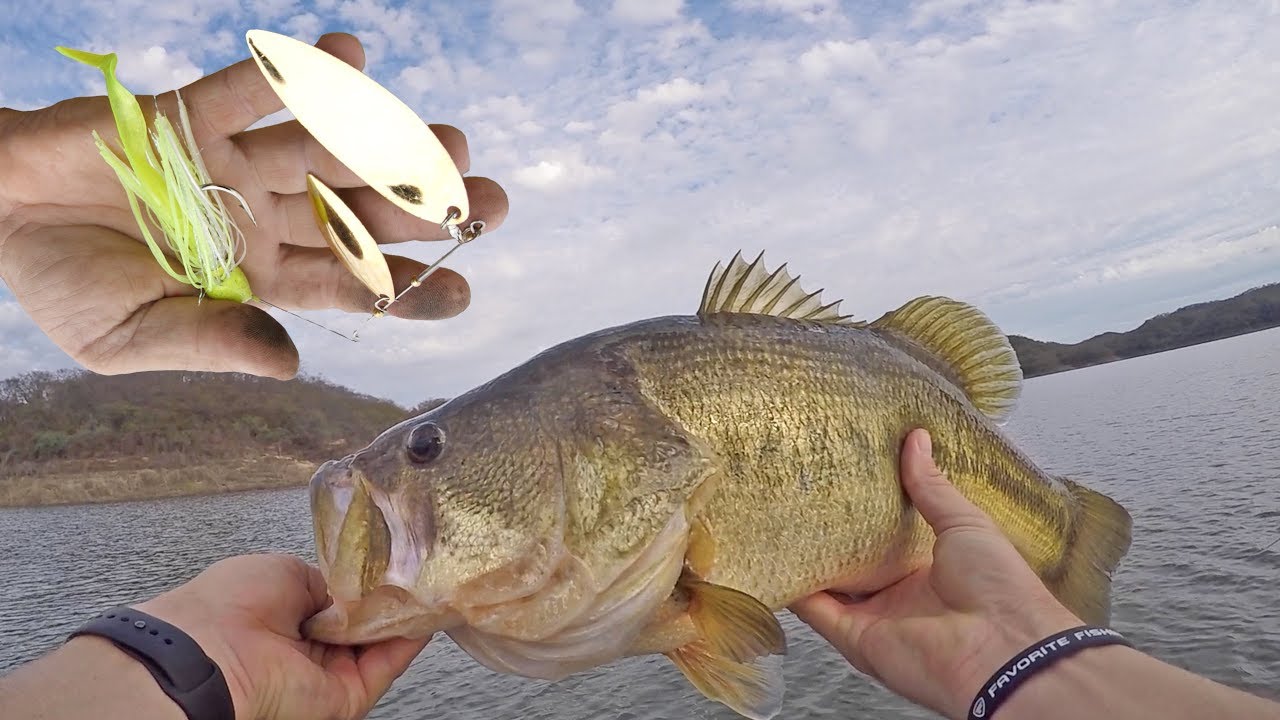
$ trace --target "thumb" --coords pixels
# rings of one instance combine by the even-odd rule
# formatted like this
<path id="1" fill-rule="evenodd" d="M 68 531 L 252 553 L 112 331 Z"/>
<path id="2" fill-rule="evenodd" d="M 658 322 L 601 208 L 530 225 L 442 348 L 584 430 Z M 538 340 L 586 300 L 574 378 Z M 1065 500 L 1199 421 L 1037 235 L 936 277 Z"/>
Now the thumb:
<path id="1" fill-rule="evenodd" d="M 100 341 L 99 348 L 111 348 L 85 366 L 96 373 L 109 374 L 162 370 L 238 372 L 283 380 L 293 379 L 299 368 L 299 353 L 283 326 L 263 310 L 239 302 L 182 296 L 162 299 L 141 307 L 128 319 Z"/>
<path id="2" fill-rule="evenodd" d="M 986 514 L 963 495 L 937 466 L 932 455 L 932 445 L 929 433 L 921 428 L 908 435 L 902 452 L 900 473 L 903 485 L 915 507 L 938 536 L 950 529 L 966 527 L 994 528 L 994 524 Z"/>

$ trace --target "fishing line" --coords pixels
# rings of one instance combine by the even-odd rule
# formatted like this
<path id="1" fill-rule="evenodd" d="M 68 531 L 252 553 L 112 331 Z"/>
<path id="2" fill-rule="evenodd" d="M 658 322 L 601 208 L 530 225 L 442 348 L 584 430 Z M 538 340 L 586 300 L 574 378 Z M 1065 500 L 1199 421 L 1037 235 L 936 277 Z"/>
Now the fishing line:
<path id="1" fill-rule="evenodd" d="M 348 336 L 334 329 L 328 327 L 320 323 L 298 314 L 276 305 L 259 297 L 254 297 L 255 300 L 310 324 L 320 328 L 352 342 L 359 342 L 358 336 L 358 332 L 352 336 Z"/>

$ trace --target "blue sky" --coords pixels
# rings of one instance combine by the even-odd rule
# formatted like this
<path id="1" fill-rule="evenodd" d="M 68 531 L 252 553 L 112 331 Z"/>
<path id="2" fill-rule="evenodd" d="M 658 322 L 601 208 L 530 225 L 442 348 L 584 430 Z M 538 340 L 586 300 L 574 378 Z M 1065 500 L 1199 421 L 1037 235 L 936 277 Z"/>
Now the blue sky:
<path id="1" fill-rule="evenodd" d="M 1067 342 L 1134 325 L 1153 314 L 1280 279 L 1280 92 L 1280 46 L 1268 41 L 1280 27 L 1275 2 L 1155 2 L 1144 0 L 841 2 L 834 0 L 614 0 L 501 0 L 449 3 L 366 0 L 192 0 L 96 2 L 52 0 L 35 13 L 6 9 L 0 37 L 0 105 L 27 109 L 100 90 L 102 82 L 52 51 L 56 44 L 120 53 L 121 78 L 136 92 L 164 91 L 246 57 L 244 31 L 260 26 L 313 42 L 323 31 L 349 31 L 364 41 L 368 73 L 409 102 L 427 121 L 453 123 L 469 135 L 473 173 L 495 178 L 510 194 L 511 214 L 501 230 L 456 253 L 449 263 L 472 283 L 472 307 L 460 317 L 435 324 L 380 319 L 357 346 L 286 317 L 307 371 L 404 403 L 460 393 L 558 342 L 604 326 L 695 309 L 707 273 L 717 260 L 764 250 L 771 267 L 783 262 L 847 313 L 870 319 L 919 294 L 945 294 L 976 303 L 1008 332 Z M 0 375 L 68 364 L 0 289 Z M 361 318 L 313 312 L 313 318 L 350 331 Z M 442 248 L 434 243 L 406 253 L 430 261 Z"/>

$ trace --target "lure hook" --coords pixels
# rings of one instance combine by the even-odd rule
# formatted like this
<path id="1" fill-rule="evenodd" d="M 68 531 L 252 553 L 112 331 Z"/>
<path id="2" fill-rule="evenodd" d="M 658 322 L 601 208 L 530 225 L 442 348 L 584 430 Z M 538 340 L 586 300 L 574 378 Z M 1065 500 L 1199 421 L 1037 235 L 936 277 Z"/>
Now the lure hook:
<path id="1" fill-rule="evenodd" d="M 256 226 L 256 220 L 246 200 L 239 192 L 232 188 L 214 183 L 207 183 L 199 187 L 204 193 L 213 190 L 224 192 L 234 197 L 248 216 L 252 223 Z"/>

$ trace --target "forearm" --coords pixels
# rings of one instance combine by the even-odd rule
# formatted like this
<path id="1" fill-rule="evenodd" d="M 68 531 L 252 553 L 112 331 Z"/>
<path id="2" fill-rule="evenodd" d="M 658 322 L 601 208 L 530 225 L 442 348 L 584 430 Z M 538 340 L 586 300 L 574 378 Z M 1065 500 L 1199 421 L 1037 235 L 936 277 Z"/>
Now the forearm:
<path id="1" fill-rule="evenodd" d="M 1131 648 L 1113 645 L 1086 649 L 1039 671 L 1014 692 L 990 720 L 1016 720 L 1023 718 L 1076 720 L 1080 718 L 1116 719 L 1202 720 L 1206 718 L 1217 720 L 1280 718 L 1280 705 L 1212 681 L 1165 663 Z"/>
<path id="2" fill-rule="evenodd" d="M 91 636 L 82 636 L 73 639 L 53 652 L 0 678 L 0 708 L 4 708 L 4 720 L 79 720 L 88 716 L 100 720 L 185 720 L 185 714 L 163 691 L 145 667 L 103 639 Z"/>

